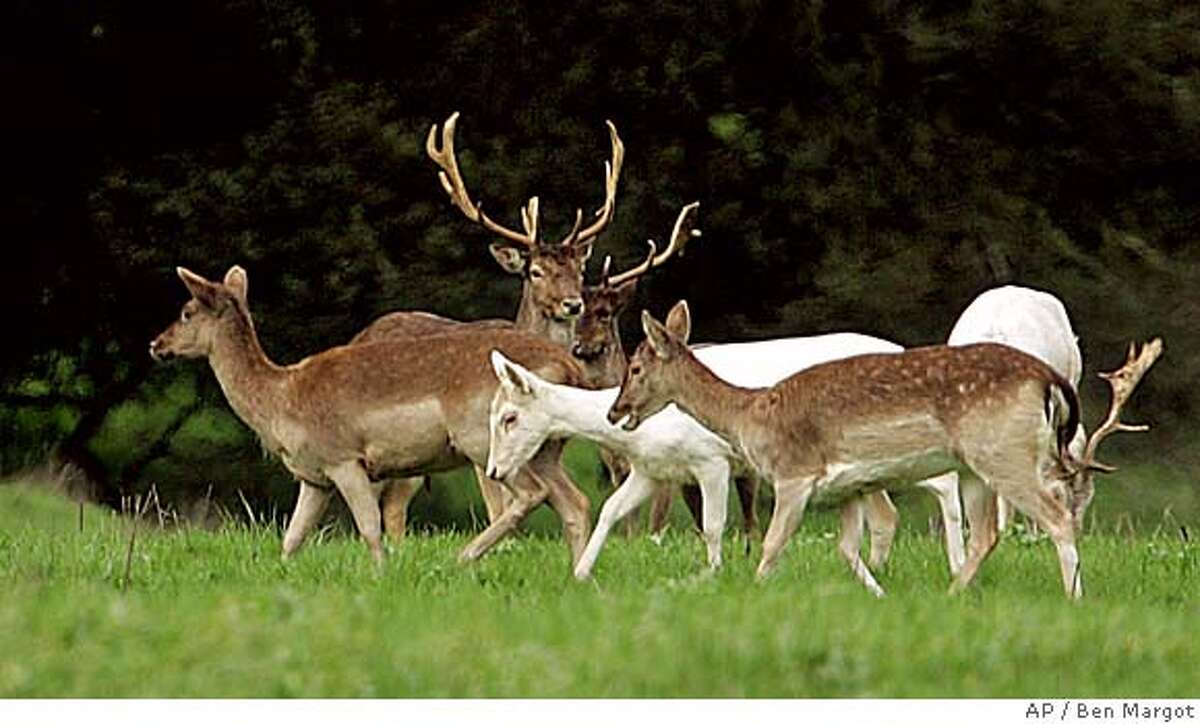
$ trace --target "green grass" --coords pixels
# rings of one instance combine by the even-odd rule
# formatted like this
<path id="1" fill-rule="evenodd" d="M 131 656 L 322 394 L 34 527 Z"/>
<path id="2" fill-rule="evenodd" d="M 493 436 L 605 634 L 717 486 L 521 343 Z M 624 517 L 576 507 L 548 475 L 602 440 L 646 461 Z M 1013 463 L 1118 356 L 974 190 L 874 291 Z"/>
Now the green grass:
<path id="1" fill-rule="evenodd" d="M 876 601 L 856 585 L 835 555 L 829 519 L 808 520 L 770 581 L 757 585 L 740 539 L 726 536 L 726 567 L 714 576 L 702 575 L 702 543 L 690 532 L 674 532 L 659 547 L 644 537 L 610 539 L 590 584 L 570 580 L 566 548 L 558 537 L 527 533 L 469 568 L 454 562 L 464 534 L 417 535 L 394 549 L 382 571 L 375 572 L 361 543 L 351 536 L 328 532 L 286 565 L 278 561 L 279 531 L 266 527 L 218 530 L 139 528 L 129 582 L 123 582 L 130 521 L 88 507 L 80 533 L 77 506 L 16 485 L 0 488 L 0 697 L 528 697 L 801 697 L 820 696 L 1157 697 L 1194 696 L 1199 682 L 1200 553 L 1177 535 L 1090 535 L 1080 544 L 1088 597 L 1076 606 L 1064 601 L 1050 544 L 1009 537 L 988 561 L 972 591 L 953 599 L 945 594 L 948 580 L 940 547 L 931 536 L 903 526 L 889 568 L 880 579 L 891 595 Z"/>

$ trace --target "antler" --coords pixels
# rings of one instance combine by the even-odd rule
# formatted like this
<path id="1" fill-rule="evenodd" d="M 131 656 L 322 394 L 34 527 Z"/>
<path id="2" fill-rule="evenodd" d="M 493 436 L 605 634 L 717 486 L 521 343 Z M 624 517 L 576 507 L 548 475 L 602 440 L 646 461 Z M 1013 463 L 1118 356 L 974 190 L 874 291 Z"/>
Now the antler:
<path id="1" fill-rule="evenodd" d="M 668 246 L 662 253 L 656 256 L 657 246 L 653 240 L 649 240 L 649 253 L 645 260 L 637 266 L 612 277 L 608 276 L 609 259 L 606 259 L 602 283 L 606 286 L 615 286 L 643 275 L 651 269 L 661 265 L 677 252 L 682 254 L 685 244 L 690 238 L 701 236 L 701 230 L 694 228 L 695 214 L 700 202 L 693 202 L 682 209 L 676 220 Z"/>
<path id="2" fill-rule="evenodd" d="M 1162 353 L 1163 345 L 1161 338 L 1155 338 L 1138 350 L 1135 344 L 1131 342 L 1127 356 L 1127 360 L 1123 367 L 1113 372 L 1099 373 L 1099 376 L 1107 381 L 1111 389 L 1111 399 L 1108 413 L 1104 421 L 1088 438 L 1083 455 L 1083 463 L 1088 467 L 1104 472 L 1113 472 L 1115 467 L 1098 462 L 1095 458 L 1095 453 L 1101 441 L 1114 432 L 1139 432 L 1149 430 L 1149 425 L 1132 425 L 1124 423 L 1119 420 L 1120 411 L 1144 375 Z"/>
<path id="3" fill-rule="evenodd" d="M 454 150 L 454 134 L 459 113 L 454 111 L 443 125 L 441 151 L 437 146 L 437 124 L 432 125 L 426 141 L 426 154 L 442 169 L 438 174 L 440 182 L 453 204 L 458 207 L 467 218 L 504 238 L 523 246 L 532 247 L 537 241 L 538 199 L 535 195 L 521 210 L 522 223 L 526 233 L 514 231 L 495 222 L 483 212 L 479 205 L 472 202 L 468 194 L 458 166 Z"/>
<path id="4" fill-rule="evenodd" d="M 583 242 L 596 236 L 610 223 L 615 209 L 615 196 L 624 157 L 624 146 L 612 121 L 606 121 L 612 146 L 612 160 L 605 163 L 605 202 L 595 213 L 596 220 L 589 226 L 581 230 L 582 210 L 578 208 L 574 229 L 560 242 L 564 245 Z"/>

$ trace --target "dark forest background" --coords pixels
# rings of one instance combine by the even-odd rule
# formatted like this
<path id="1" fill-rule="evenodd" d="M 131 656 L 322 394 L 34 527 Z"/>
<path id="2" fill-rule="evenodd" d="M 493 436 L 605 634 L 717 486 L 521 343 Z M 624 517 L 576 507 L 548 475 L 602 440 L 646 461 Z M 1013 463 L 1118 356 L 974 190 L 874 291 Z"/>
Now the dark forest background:
<path id="1" fill-rule="evenodd" d="M 9 0 L 0 11 L 0 95 L 3 356 L 0 365 L 0 473 L 11 473 L 49 459 L 68 461 L 91 495 L 112 504 L 152 486 L 177 507 L 204 496 L 266 509 L 288 508 L 295 493 L 279 463 L 263 459 L 251 434 L 232 417 L 206 364 L 152 365 L 146 346 L 173 319 L 186 296 L 172 269 L 178 264 L 215 277 L 237 262 L 249 270 L 251 303 L 267 353 L 284 364 L 346 340 L 378 314 L 405 307 L 464 317 L 512 316 L 520 282 L 500 271 L 485 250 L 490 239 L 447 204 L 422 147 L 429 126 L 460 110 L 459 156 L 472 191 L 510 225 L 525 198 L 540 194 L 547 236 L 566 232 L 575 207 L 600 204 L 606 118 L 615 121 L 628 149 L 615 217 L 594 258 L 632 264 L 649 237 L 664 239 L 681 204 L 700 199 L 701 240 L 642 285 L 638 304 L 660 313 L 681 296 L 691 300 L 698 339 L 724 341 L 857 329 L 912 345 L 943 341 L 962 307 L 987 287 L 1013 282 L 1050 290 L 1066 302 L 1085 353 L 1085 409 L 1093 421 L 1107 400 L 1094 372 L 1119 366 L 1128 340 L 1164 335 L 1168 352 L 1143 385 L 1127 417 L 1156 424 L 1151 434 L 1112 441 L 1109 456 L 1128 467 L 1096 497 L 1151 510 L 1200 508 L 1193 474 L 1200 455 L 1195 437 L 1200 208 L 1200 6 L 1170 1 L 978 0 L 974 2 L 535 2 L 222 0 L 116 1 Z M 626 344 L 637 342 L 636 314 L 626 315 Z"/>

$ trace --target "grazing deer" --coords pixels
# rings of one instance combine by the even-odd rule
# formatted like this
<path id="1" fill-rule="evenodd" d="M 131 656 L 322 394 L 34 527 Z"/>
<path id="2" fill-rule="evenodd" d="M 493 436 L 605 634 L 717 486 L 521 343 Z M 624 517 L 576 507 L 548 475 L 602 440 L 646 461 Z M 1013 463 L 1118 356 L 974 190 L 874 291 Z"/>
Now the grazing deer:
<path id="1" fill-rule="evenodd" d="M 503 269 L 522 278 L 522 291 L 515 321 L 491 320 L 464 322 L 420 311 L 398 311 L 379 318 L 353 338 L 349 344 L 449 333 L 463 328 L 520 329 L 567 347 L 573 342 L 576 324 L 586 307 L 583 295 L 583 271 L 596 237 L 608 226 L 615 210 L 616 191 L 624 158 L 624 146 L 612 122 L 607 123 L 613 155 L 605 165 L 605 199 L 591 224 L 582 229 L 583 211 L 577 210 L 574 228 L 558 243 L 539 240 L 539 204 L 536 195 L 521 210 L 523 232 L 496 223 L 470 197 L 458 165 L 453 143 L 458 115 L 456 111 L 443 124 L 440 149 L 436 123 L 430 129 L 426 142 L 426 153 L 440 169 L 439 179 L 452 204 L 472 221 L 501 238 L 488 249 Z M 422 485 L 421 477 L 384 481 L 382 499 L 385 528 L 395 540 L 404 537 L 409 502 Z M 481 468 L 476 467 L 476 475 L 490 522 L 497 520 L 506 505 L 502 487 L 485 477 Z"/>
<path id="2" fill-rule="evenodd" d="M 336 347 L 283 367 L 272 362 L 260 346 L 247 305 L 248 276 L 234 265 L 221 282 L 212 282 L 180 267 L 176 271 L 192 296 L 175 322 L 149 345 L 152 357 L 160 360 L 172 357 L 207 358 L 233 410 L 300 481 L 300 494 L 283 539 L 283 558 L 293 555 L 320 517 L 335 487 L 349 505 L 358 529 L 377 562 L 383 558 L 378 490 L 370 483 L 388 477 L 425 474 L 486 461 L 488 442 L 487 410 L 497 384 L 489 369 L 489 350 L 499 348 L 560 383 L 583 383 L 583 371 L 564 348 L 515 330 L 484 329 L 422 338 L 419 345 L 405 339 Z M 512 506 L 461 551 L 462 560 L 474 560 L 514 527 L 521 518 L 546 497 L 562 518 L 564 534 L 577 561 L 589 534 L 589 502 L 558 465 L 559 446 L 550 444 L 508 480 L 515 496 Z"/>
<path id="3" fill-rule="evenodd" d="M 833 500 L 850 498 L 842 523 L 858 495 L 882 487 L 893 490 L 939 473 L 958 471 L 972 532 L 968 557 L 951 590 L 960 590 L 968 584 L 996 543 L 994 497 L 1002 494 L 1042 526 L 1056 546 L 1063 586 L 1069 598 L 1082 596 L 1079 559 L 1074 540 L 1083 490 L 1065 481 L 1088 476 L 1067 449 L 1078 425 L 1079 409 L 1073 386 L 1045 363 L 1008 346 L 987 343 L 957 347 L 926 347 L 893 354 L 865 355 L 814 366 L 766 389 L 750 390 L 727 384 L 697 360 L 687 345 L 691 322 L 685 301 L 673 307 L 665 326 L 643 312 L 645 338 L 632 357 L 619 395 L 608 413 L 608 420 L 630 431 L 672 402 L 722 438 L 776 487 L 775 506 L 757 573 L 760 578 L 768 574 L 799 523 L 806 504 L 814 493 Z M 1118 373 L 1130 392 L 1161 348 L 1155 340 Z M 858 578 L 878 595 L 883 591 L 857 556 L 850 562 Z M 1114 400 L 1113 430 L 1120 405 Z"/>
<path id="4" fill-rule="evenodd" d="M 949 335 L 947 345 L 955 346 L 985 342 L 1007 344 L 1041 360 L 1057 371 L 1078 390 L 1082 371 L 1082 355 L 1065 307 L 1058 298 L 1046 292 L 1012 285 L 987 290 L 975 298 L 960 315 Z M 1071 455 L 1080 458 L 1086 441 L 1086 431 L 1081 423 L 1070 444 Z M 997 501 L 998 529 L 1005 529 L 1011 517 L 1010 504 L 1002 497 Z M 947 474 L 939 483 L 958 484 L 954 474 Z"/>

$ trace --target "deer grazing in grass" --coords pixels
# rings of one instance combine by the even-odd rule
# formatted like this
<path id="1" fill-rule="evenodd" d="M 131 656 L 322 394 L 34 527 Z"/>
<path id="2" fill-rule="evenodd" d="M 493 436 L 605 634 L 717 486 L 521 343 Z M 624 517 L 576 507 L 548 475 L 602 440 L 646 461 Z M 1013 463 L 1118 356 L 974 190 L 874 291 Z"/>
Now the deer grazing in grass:
<path id="1" fill-rule="evenodd" d="M 619 395 L 608 412 L 609 421 L 631 431 L 672 402 L 719 436 L 776 488 L 775 505 L 757 572 L 760 578 L 770 573 L 812 496 L 848 501 L 844 510 L 860 503 L 859 495 L 880 488 L 897 489 L 937 474 L 958 471 L 971 533 L 967 559 L 951 590 L 967 586 L 996 543 L 994 499 L 1001 494 L 1042 526 L 1056 547 L 1064 590 L 1071 599 L 1082 595 L 1080 560 L 1074 543 L 1079 513 L 1088 494 L 1072 482 L 1087 477 L 1086 462 L 1073 459 L 1067 447 L 1079 424 L 1079 408 L 1073 386 L 1045 363 L 1011 347 L 989 343 L 956 347 L 926 347 L 893 354 L 863 355 L 811 367 L 767 389 L 750 390 L 727 384 L 696 359 L 687 346 L 691 319 L 684 301 L 673 307 L 665 325 L 643 312 L 644 339 L 632 357 Z M 1112 376 L 1124 381 L 1125 398 L 1114 400 L 1110 429 L 1128 428 L 1117 421 L 1120 405 L 1162 349 L 1155 339 Z M 883 593 L 864 564 L 856 559 L 850 562 L 857 577 L 873 592 Z"/>
<path id="2" fill-rule="evenodd" d="M 233 410 L 300 482 L 299 498 L 283 539 L 283 558 L 293 555 L 323 512 L 335 488 L 344 498 L 375 560 L 383 560 L 379 490 L 371 481 L 442 471 L 468 463 L 485 464 L 489 441 L 488 408 L 497 384 L 489 368 L 489 350 L 501 349 L 560 383 L 579 384 L 585 380 L 579 364 L 562 347 L 517 330 L 480 329 L 423 337 L 418 344 L 406 338 L 336 347 L 284 367 L 270 361 L 259 343 L 247 304 L 248 279 L 245 271 L 235 265 L 221 282 L 211 282 L 181 267 L 176 271 L 191 295 L 177 320 L 150 344 L 151 356 L 160 360 L 172 357 L 207 358 Z M 477 558 L 514 527 L 526 513 L 546 498 L 563 519 L 563 530 L 575 561 L 581 555 L 590 527 L 589 502 L 564 473 L 558 461 L 561 446 L 550 444 L 507 480 L 515 498 L 507 510 L 460 553 L 463 561 Z"/>
<path id="3" fill-rule="evenodd" d="M 992 342 L 1009 345 L 1043 361 L 1069 381 L 1078 390 L 1082 372 L 1082 355 L 1066 309 L 1058 298 L 1049 293 L 1024 287 L 1010 285 L 987 290 L 976 297 L 961 314 L 952 329 L 947 342 L 951 347 L 984 342 Z M 1071 440 L 1070 451 L 1077 459 L 1081 458 L 1086 442 L 1086 431 L 1081 423 Z M 1002 496 L 997 502 L 998 529 L 1005 529 L 1011 516 L 1010 505 Z M 948 474 L 944 479 L 947 483 L 958 484 L 954 474 Z"/>
<path id="4" fill-rule="evenodd" d="M 577 210 L 573 229 L 559 241 L 539 240 L 539 203 L 536 195 L 521 209 L 522 231 L 496 223 L 471 198 L 458 165 L 454 143 L 458 115 L 456 111 L 444 122 L 439 149 L 437 124 L 432 126 L 426 140 L 426 154 L 439 168 L 439 180 L 450 201 L 470 220 L 501 238 L 488 248 L 503 270 L 522 277 L 522 291 L 515 321 L 491 320 L 464 322 L 420 311 L 396 311 L 379 318 L 352 339 L 350 345 L 390 339 L 416 338 L 468 329 L 520 329 L 568 348 L 574 340 L 576 324 L 584 311 L 583 272 L 595 238 L 608 226 L 614 214 L 617 187 L 624 158 L 624 146 L 612 122 L 608 123 L 612 157 L 605 165 L 605 200 L 587 227 L 582 227 L 583 213 Z M 381 497 L 386 532 L 395 539 L 402 538 L 406 528 L 408 504 L 422 485 L 422 477 L 385 480 Z M 498 519 L 505 506 L 505 496 L 499 484 L 486 478 L 482 469 L 476 466 L 476 475 L 490 522 Z"/>

